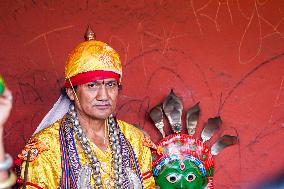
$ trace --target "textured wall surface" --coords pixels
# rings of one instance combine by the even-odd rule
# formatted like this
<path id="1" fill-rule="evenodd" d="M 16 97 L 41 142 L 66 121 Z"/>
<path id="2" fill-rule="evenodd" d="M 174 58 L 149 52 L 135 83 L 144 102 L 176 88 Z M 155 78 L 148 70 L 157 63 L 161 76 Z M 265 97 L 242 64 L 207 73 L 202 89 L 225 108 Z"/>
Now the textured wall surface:
<path id="1" fill-rule="evenodd" d="M 6 126 L 5 133 L 6 150 L 15 157 L 29 138 L 43 117 L 58 98 L 63 82 L 64 63 L 68 54 L 82 39 L 87 25 L 90 24 L 96 32 L 97 39 L 108 43 L 119 52 L 124 65 L 123 88 L 120 95 L 118 109 L 118 117 L 132 123 L 138 124 L 146 130 L 157 143 L 161 136 L 154 128 L 147 114 L 152 107 L 162 101 L 172 88 L 183 99 L 185 110 L 199 101 L 202 112 L 196 137 L 199 137 L 200 130 L 209 117 L 220 115 L 224 121 L 219 135 L 232 134 L 239 136 L 240 143 L 225 150 L 215 158 L 216 169 L 215 176 L 215 188 L 220 189 L 246 188 L 259 181 L 272 178 L 276 173 L 284 169 L 284 62 L 284 0 L 158 0 L 154 1 L 106 0 L 43 0 L 1 0 L 0 5 L 0 72 L 14 93 L 14 105 L 12 114 Z"/>

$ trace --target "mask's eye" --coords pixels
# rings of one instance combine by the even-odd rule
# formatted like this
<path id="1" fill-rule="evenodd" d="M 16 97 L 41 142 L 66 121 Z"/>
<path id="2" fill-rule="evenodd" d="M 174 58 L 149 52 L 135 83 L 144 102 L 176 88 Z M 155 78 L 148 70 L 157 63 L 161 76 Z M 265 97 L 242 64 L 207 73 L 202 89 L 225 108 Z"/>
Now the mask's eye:
<path id="1" fill-rule="evenodd" d="M 192 182 L 196 179 L 196 175 L 192 173 L 190 173 L 186 176 L 186 179 L 188 182 Z"/>
<path id="2" fill-rule="evenodd" d="M 166 179 L 171 183 L 174 183 L 178 181 L 179 180 L 178 176 L 174 173 L 169 174 L 167 177 L 166 175 Z"/>

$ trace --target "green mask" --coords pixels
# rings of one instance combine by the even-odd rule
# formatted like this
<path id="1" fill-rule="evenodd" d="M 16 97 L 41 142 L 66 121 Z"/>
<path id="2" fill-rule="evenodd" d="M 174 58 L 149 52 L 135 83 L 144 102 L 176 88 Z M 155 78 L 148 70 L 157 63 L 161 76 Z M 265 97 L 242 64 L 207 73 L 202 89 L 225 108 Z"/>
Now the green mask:
<path id="1" fill-rule="evenodd" d="M 159 185 L 161 189 L 189 189 L 187 188 L 194 189 L 203 189 L 207 186 L 208 181 L 207 177 L 203 176 L 202 175 L 198 167 L 192 162 L 186 159 L 182 163 L 181 160 L 175 160 L 171 162 L 170 162 L 164 166 L 157 177 L 155 177 L 157 185 Z"/>
<path id="2" fill-rule="evenodd" d="M 152 172 L 158 186 L 162 189 L 214 189 L 213 183 L 214 163 L 213 155 L 217 155 L 220 151 L 226 147 L 238 143 L 238 137 L 229 135 L 224 135 L 217 140 L 210 148 L 206 146 L 205 142 L 210 140 L 216 131 L 220 130 L 220 128 L 222 121 L 220 116 L 209 118 L 207 123 L 205 125 L 201 134 L 201 140 L 194 137 L 195 131 L 199 117 L 200 112 L 199 103 L 196 104 L 189 109 L 186 114 L 186 127 L 189 134 L 181 134 L 182 128 L 182 113 L 183 107 L 181 99 L 171 90 L 170 94 L 166 98 L 163 103 L 159 104 L 152 108 L 149 115 L 155 124 L 155 127 L 159 130 L 163 137 L 152 152 L 153 168 Z M 164 114 L 167 118 L 173 132 L 167 136 L 165 134 L 163 118 Z"/>

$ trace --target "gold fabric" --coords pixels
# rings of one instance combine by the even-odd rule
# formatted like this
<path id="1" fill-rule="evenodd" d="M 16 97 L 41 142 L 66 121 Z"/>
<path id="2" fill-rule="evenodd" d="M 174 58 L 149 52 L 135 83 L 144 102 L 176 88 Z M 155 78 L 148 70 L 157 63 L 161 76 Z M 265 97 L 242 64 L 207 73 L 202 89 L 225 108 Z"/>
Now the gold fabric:
<path id="1" fill-rule="evenodd" d="M 99 70 L 109 71 L 113 71 L 121 76 L 122 74 L 122 67 L 120 59 L 118 54 L 115 50 L 105 43 L 100 41 L 90 40 L 91 41 L 86 41 L 79 44 L 71 53 L 66 63 L 65 70 L 65 78 L 66 80 L 80 73 Z"/>
<path id="2" fill-rule="evenodd" d="M 43 130 L 34 136 L 32 140 L 37 141 L 44 144 L 48 149 L 40 152 L 33 161 L 29 162 L 28 175 L 28 181 L 38 185 L 43 188 L 49 188 L 51 189 L 60 188 L 61 164 L 61 155 L 59 135 L 60 120 L 51 126 Z M 151 171 L 152 164 L 151 155 L 150 149 L 143 144 L 144 134 L 138 129 L 133 126 L 122 121 L 117 122 L 125 136 L 131 144 L 136 155 L 140 169 L 142 175 L 147 172 Z M 103 183 L 105 189 L 113 188 L 112 185 L 112 180 L 110 179 L 111 163 L 111 149 L 109 148 L 104 152 L 97 147 L 94 143 L 91 143 L 92 151 L 93 149 L 101 163 L 101 172 Z M 83 151 L 79 146 L 79 141 L 76 140 L 76 144 L 81 164 L 84 165 L 90 163 Z M 149 189 L 155 187 L 155 182 L 152 176 L 150 178 L 143 180 L 144 188 Z M 23 177 L 25 163 L 23 163 L 22 168 L 22 179 Z M 94 183 L 93 178 L 90 183 Z M 26 188 L 32 188 L 34 187 L 28 186 Z"/>

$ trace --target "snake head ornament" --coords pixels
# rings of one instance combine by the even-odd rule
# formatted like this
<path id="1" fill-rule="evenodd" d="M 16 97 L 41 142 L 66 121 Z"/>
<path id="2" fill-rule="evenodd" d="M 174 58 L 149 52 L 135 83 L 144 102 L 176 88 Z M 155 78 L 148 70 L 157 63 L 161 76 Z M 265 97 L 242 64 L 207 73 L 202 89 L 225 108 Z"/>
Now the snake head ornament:
<path id="1" fill-rule="evenodd" d="M 172 90 L 161 105 L 158 105 L 152 109 L 150 116 L 163 137 L 158 143 L 155 150 L 152 151 L 153 165 L 153 175 L 158 186 L 162 189 L 213 189 L 214 157 L 216 155 L 225 148 L 238 143 L 238 139 L 236 136 L 226 135 L 222 136 L 213 144 L 211 148 L 207 146 L 207 141 L 209 141 L 215 133 L 220 131 L 222 123 L 221 117 L 217 116 L 213 118 L 209 118 L 207 122 L 204 125 L 203 131 L 201 133 L 201 137 L 194 137 L 196 126 L 197 128 L 200 112 L 199 103 L 196 104 L 189 108 L 186 114 L 186 121 L 185 125 L 188 134 L 182 134 L 182 123 L 181 119 L 182 113 L 182 103 L 179 97 L 176 96 Z M 165 126 L 161 127 L 157 127 L 157 123 L 163 123 L 163 117 L 162 113 L 164 113 L 168 119 L 171 128 L 173 132 L 166 137 L 162 130 Z M 177 129 L 173 127 L 176 123 L 180 124 L 180 128 Z"/>

